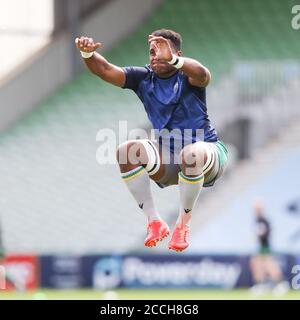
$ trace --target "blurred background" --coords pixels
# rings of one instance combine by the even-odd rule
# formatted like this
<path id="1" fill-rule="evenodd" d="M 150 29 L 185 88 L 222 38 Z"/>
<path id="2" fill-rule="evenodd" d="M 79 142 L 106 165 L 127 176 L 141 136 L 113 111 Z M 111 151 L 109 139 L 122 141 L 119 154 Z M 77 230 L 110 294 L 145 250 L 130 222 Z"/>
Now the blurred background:
<path id="1" fill-rule="evenodd" d="M 297 266 L 300 262 L 300 93 L 300 2 L 295 0 L 253 0 L 249 2 L 238 0 L 43 0 L 9 1 L 0 0 L 0 221 L 6 280 L 0 293 L 0 298 L 129 299 L 187 299 L 240 299 L 257 297 L 272 298 L 272 285 L 260 295 L 248 289 L 258 284 L 269 284 L 269 276 L 258 282 L 251 266 L 251 259 L 259 250 L 254 205 L 258 199 L 263 205 L 263 211 L 271 226 L 270 243 L 273 262 L 282 270 L 278 282 L 288 281 L 291 291 L 276 291 L 286 298 L 300 298 Z M 141 214 L 120 178 L 118 166 L 114 164 L 99 165 L 95 159 L 100 142 L 95 138 L 99 129 L 110 128 L 118 134 L 119 120 L 127 120 L 129 128 L 150 128 L 143 106 L 133 92 L 108 85 L 87 71 L 74 44 L 76 36 L 87 35 L 102 43 L 101 53 L 111 62 L 120 66 L 136 65 L 142 66 L 148 63 L 148 33 L 161 28 L 172 28 L 183 36 L 183 55 L 199 60 L 211 70 L 213 80 L 207 90 L 208 113 L 221 138 L 229 146 L 229 162 L 225 176 L 213 187 L 203 191 L 198 200 L 191 226 L 191 245 L 185 253 L 170 253 L 165 242 L 152 249 L 143 247 L 147 219 Z M 159 189 L 153 184 L 154 197 L 161 214 L 173 229 L 176 220 L 179 202 L 177 187 Z"/>

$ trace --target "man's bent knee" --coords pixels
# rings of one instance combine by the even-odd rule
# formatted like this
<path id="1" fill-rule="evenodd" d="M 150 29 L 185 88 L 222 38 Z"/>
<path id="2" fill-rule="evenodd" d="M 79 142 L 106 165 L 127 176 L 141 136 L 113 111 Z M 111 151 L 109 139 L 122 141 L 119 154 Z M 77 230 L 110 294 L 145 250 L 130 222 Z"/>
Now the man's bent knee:
<path id="1" fill-rule="evenodd" d="M 121 172 L 127 172 L 135 168 L 140 165 L 144 166 L 145 169 L 148 173 L 150 178 L 155 181 L 159 181 L 165 172 L 165 167 L 162 163 L 161 156 L 156 146 L 149 140 L 145 139 L 141 140 L 133 140 L 127 141 L 123 143 L 118 146 L 116 154 L 117 160 L 119 164 Z"/>
<path id="2" fill-rule="evenodd" d="M 203 172 L 203 168 L 207 159 L 207 153 L 205 145 L 201 143 L 196 143 L 187 146 L 182 149 L 180 153 L 180 165 L 182 170 L 184 174 L 192 176 L 197 176 L 201 174 Z"/>
<path id="3" fill-rule="evenodd" d="M 143 145 L 141 142 L 134 140 L 130 140 L 132 141 L 127 141 L 119 145 L 117 149 L 117 160 L 120 165 L 124 165 L 128 164 L 133 165 L 145 165 L 147 162 L 147 156 L 144 149 Z"/>

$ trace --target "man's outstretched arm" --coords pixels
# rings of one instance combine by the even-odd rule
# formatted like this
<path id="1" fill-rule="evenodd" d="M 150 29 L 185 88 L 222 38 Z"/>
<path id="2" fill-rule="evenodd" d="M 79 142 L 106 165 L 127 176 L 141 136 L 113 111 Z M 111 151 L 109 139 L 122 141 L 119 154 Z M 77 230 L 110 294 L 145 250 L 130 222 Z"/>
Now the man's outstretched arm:
<path id="1" fill-rule="evenodd" d="M 82 37 L 74 39 L 76 46 L 86 58 L 82 57 L 86 65 L 91 72 L 107 82 L 120 87 L 123 87 L 125 83 L 125 73 L 123 69 L 108 62 L 103 56 L 96 52 L 96 49 L 102 46 L 100 42 L 95 43 L 93 39 L 88 37 Z"/>
<path id="2" fill-rule="evenodd" d="M 189 78 L 189 81 L 191 85 L 201 87 L 205 87 L 209 84 L 211 77 L 211 75 L 208 69 L 199 62 L 198 61 L 191 58 L 184 57 L 184 63 L 181 69 Z"/>

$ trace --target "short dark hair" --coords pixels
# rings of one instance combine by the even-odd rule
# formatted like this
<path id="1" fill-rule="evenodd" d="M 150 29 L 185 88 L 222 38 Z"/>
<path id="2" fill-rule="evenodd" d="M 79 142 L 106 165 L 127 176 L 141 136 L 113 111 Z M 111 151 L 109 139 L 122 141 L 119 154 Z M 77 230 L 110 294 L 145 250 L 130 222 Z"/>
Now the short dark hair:
<path id="1" fill-rule="evenodd" d="M 177 51 L 181 50 L 182 40 L 182 38 L 180 34 L 172 30 L 168 29 L 160 29 L 153 32 L 152 31 L 152 35 L 156 36 L 160 36 L 171 41 Z"/>

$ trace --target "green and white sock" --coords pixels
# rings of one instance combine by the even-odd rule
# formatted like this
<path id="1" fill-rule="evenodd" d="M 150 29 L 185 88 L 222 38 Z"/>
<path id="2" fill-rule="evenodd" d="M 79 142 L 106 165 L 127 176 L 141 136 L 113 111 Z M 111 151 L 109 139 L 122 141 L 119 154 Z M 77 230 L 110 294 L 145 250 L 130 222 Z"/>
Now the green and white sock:
<path id="1" fill-rule="evenodd" d="M 182 224 L 188 226 L 190 221 L 193 208 L 200 193 L 202 189 L 204 181 L 204 175 L 202 174 L 196 177 L 187 177 L 180 171 L 178 175 L 179 179 L 180 204 L 180 209 L 178 218 L 176 224 Z"/>
<path id="2" fill-rule="evenodd" d="M 123 181 L 125 182 L 131 194 L 132 194 L 139 206 L 147 217 L 149 222 L 153 220 L 157 220 L 161 219 L 155 207 L 152 195 L 150 181 L 148 174 L 144 169 L 144 167 L 140 166 L 128 172 L 121 173 Z"/>

